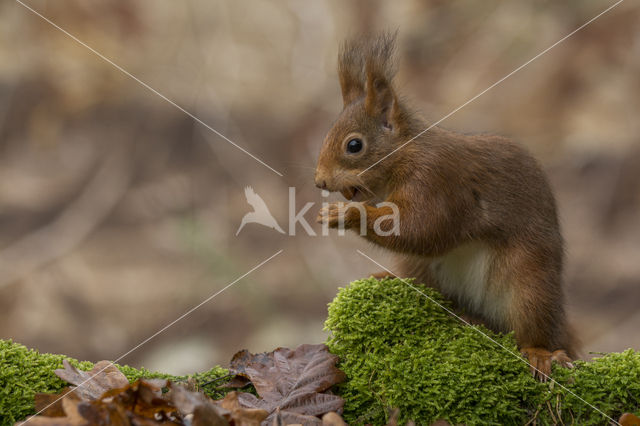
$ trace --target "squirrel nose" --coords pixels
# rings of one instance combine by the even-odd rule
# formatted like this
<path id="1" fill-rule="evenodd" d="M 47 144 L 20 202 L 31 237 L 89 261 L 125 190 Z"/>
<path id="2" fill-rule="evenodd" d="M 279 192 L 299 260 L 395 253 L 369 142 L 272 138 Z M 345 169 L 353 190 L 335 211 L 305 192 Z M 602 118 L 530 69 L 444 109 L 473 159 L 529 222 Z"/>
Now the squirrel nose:
<path id="1" fill-rule="evenodd" d="M 317 180 L 316 182 L 316 186 L 321 189 L 323 189 L 323 190 L 327 188 L 326 181 L 324 180 Z"/>

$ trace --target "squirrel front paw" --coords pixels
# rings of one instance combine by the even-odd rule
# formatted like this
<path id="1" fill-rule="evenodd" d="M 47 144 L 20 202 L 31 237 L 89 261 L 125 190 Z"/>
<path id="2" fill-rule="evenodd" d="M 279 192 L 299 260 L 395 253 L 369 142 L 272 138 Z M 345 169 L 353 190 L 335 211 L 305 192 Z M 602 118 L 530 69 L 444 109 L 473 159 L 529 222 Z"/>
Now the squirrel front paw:
<path id="1" fill-rule="evenodd" d="M 349 203 L 338 202 L 336 203 L 330 203 L 320 209 L 316 221 L 321 224 L 327 223 L 330 228 L 339 228 L 342 223 L 345 230 L 353 226 L 352 219 L 352 215 L 349 214 L 349 211 L 354 208 L 353 202 Z"/>

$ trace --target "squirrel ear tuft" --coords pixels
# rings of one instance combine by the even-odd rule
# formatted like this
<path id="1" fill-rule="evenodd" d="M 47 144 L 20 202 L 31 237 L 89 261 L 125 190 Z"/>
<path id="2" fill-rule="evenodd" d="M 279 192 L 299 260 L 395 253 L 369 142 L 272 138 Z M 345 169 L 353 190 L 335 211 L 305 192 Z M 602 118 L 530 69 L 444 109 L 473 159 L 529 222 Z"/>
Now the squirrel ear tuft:
<path id="1" fill-rule="evenodd" d="M 379 118 L 384 126 L 390 128 L 394 127 L 394 119 L 398 112 L 398 104 L 397 97 L 394 91 L 392 83 L 395 73 L 394 57 L 396 34 L 390 34 L 386 33 L 379 37 L 371 43 L 366 53 L 365 72 L 366 83 L 365 88 L 365 109 L 367 114 L 375 118 Z"/>
<path id="2" fill-rule="evenodd" d="M 338 63 L 338 73 L 341 87 L 344 106 L 345 107 L 364 95 L 364 90 L 365 78 L 364 73 L 366 46 L 363 39 L 353 39 L 344 42 L 340 49 Z"/>

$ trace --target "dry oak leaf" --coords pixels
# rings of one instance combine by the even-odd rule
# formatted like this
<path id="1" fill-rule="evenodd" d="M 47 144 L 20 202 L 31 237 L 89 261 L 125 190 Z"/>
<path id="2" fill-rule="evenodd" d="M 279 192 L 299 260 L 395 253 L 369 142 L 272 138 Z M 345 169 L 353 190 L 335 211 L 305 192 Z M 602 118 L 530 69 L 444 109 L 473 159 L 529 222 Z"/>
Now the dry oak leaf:
<path id="1" fill-rule="evenodd" d="M 57 417 L 38 416 L 30 417 L 28 421 L 20 424 L 32 424 L 46 426 L 74 426 L 113 425 L 143 425 L 180 424 L 182 417 L 168 400 L 163 399 L 162 388 L 168 385 L 166 380 L 155 381 L 138 380 L 134 383 L 123 388 L 107 390 L 101 397 L 94 399 L 81 399 L 79 395 L 65 391 L 57 395 L 51 396 L 50 400 L 55 401 L 55 405 L 59 405 L 54 412 L 47 412 Z M 59 407 L 61 412 L 56 412 Z M 43 398 L 41 402 L 46 402 Z"/>
<path id="2" fill-rule="evenodd" d="M 63 369 L 58 369 L 53 372 L 62 379 L 76 386 L 74 391 L 81 399 L 88 400 L 97 399 L 107 391 L 114 389 L 123 388 L 129 385 L 129 381 L 126 377 L 114 364 L 109 361 L 101 361 L 95 364 L 93 368 L 89 371 L 81 371 L 71 365 L 67 360 L 63 360 Z"/>
<path id="3" fill-rule="evenodd" d="M 36 393 L 34 399 L 35 411 L 39 413 L 43 416 L 52 417 L 65 417 L 64 409 L 62 404 L 63 396 L 72 391 L 73 387 L 65 387 L 58 394 Z M 72 393 L 65 398 L 71 398 L 80 399 L 75 393 Z"/>
<path id="4" fill-rule="evenodd" d="M 87 420 L 80 414 L 78 406 L 82 401 L 76 396 L 70 393 L 70 395 L 60 399 L 60 395 L 53 395 L 59 399 L 55 404 L 59 406 L 55 409 L 62 411 L 62 416 L 49 417 L 41 416 L 34 416 L 27 418 L 27 420 L 23 422 L 17 422 L 16 426 L 26 425 L 35 426 L 83 426 L 88 424 Z"/>
<path id="5" fill-rule="evenodd" d="M 247 378 L 252 382 L 260 398 L 248 393 L 238 393 L 238 399 L 241 405 L 247 408 L 265 409 L 270 415 L 261 423 L 266 426 L 281 420 L 285 424 L 299 423 L 304 424 L 322 424 L 318 417 L 332 411 L 341 412 L 345 401 L 338 396 L 322 392 L 326 391 L 332 386 L 345 380 L 345 374 L 335 366 L 338 357 L 330 353 L 324 344 L 313 345 L 305 344 L 293 350 L 286 348 L 279 348 L 271 352 L 254 355 L 245 350 L 236 353 L 230 362 L 230 371 Z"/>
<path id="6" fill-rule="evenodd" d="M 122 418 L 122 422 L 126 425 L 125 418 L 144 423 L 142 419 L 151 420 L 158 420 L 159 425 L 162 421 L 180 418 L 178 411 L 163 395 L 162 389 L 169 386 L 168 381 L 160 379 L 156 380 L 141 379 L 124 388 L 110 390 L 106 392 L 98 399 L 88 404 L 86 409 L 81 410 L 82 414 L 89 420 L 96 423 L 106 415 L 114 416 L 109 413 L 117 413 L 118 418 Z"/>
<path id="7" fill-rule="evenodd" d="M 188 390 L 186 387 L 173 384 L 169 384 L 170 391 L 168 397 L 173 405 L 178 409 L 185 421 L 179 424 L 187 424 L 191 426 L 228 426 L 231 413 L 227 410 L 217 405 L 213 400 L 203 393 Z"/>
<path id="8" fill-rule="evenodd" d="M 134 425 L 138 426 L 155 425 L 229 426 L 234 414 L 220 406 L 203 393 L 188 390 L 186 386 L 174 384 L 165 380 L 139 380 L 130 384 L 124 375 L 109 361 L 102 361 L 96 364 L 92 370 L 87 372 L 76 369 L 67 362 L 63 361 L 64 368 L 54 372 L 61 378 L 78 386 L 65 388 L 62 392 L 56 395 L 40 394 L 36 396 L 37 411 L 44 410 L 41 416 L 32 417 L 27 421 L 31 424 L 46 426 Z M 259 420 L 253 423 L 235 423 L 236 425 L 251 426 L 259 424 Z M 264 411 L 258 414 L 265 418 L 268 413 Z M 162 393 L 167 387 L 171 392 Z M 254 415 L 253 410 L 244 410 Z"/>
<path id="9" fill-rule="evenodd" d="M 231 423 L 235 426 L 259 426 L 262 421 L 266 419 L 269 413 L 265 410 L 252 408 L 244 408 L 240 403 L 238 399 L 239 392 L 234 391 L 227 394 L 224 399 L 218 401 L 219 405 L 230 413 L 230 417 Z"/>

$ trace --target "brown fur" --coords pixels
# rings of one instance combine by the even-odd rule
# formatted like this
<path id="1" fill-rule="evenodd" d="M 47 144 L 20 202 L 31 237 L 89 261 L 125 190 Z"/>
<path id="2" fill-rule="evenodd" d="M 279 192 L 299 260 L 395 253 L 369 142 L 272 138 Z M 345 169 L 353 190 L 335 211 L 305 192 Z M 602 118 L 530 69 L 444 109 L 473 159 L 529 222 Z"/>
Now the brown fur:
<path id="1" fill-rule="evenodd" d="M 571 357 L 576 356 L 576 344 L 567 324 L 562 287 L 563 242 L 558 223 L 555 200 L 546 177 L 533 157 L 518 145 L 502 137 L 490 135 L 465 135 L 434 127 L 360 176 L 357 175 L 429 126 L 416 118 L 410 109 L 398 96 L 392 84 L 395 71 L 393 57 L 395 36 L 383 35 L 378 38 L 345 43 L 340 53 L 338 69 L 345 108 L 324 140 L 316 171 L 316 182 L 319 187 L 348 194 L 355 187 L 365 194 L 367 240 L 400 254 L 399 275 L 411 277 L 439 289 L 469 315 L 480 318 L 495 331 L 515 331 L 517 341 L 524 353 L 530 354 L 540 349 L 549 351 L 549 356 L 538 363 L 545 372 L 551 351 L 565 349 Z M 389 207 L 377 208 L 375 204 L 381 201 L 393 201 L 400 209 L 400 235 L 379 236 L 372 230 L 376 219 L 391 212 Z M 361 217 L 354 208 L 346 211 L 345 227 L 359 230 Z M 354 137 L 361 138 L 366 146 L 361 153 L 346 153 L 346 142 Z M 336 226 L 337 204 L 320 212 L 319 219 L 328 220 L 331 226 Z"/>

